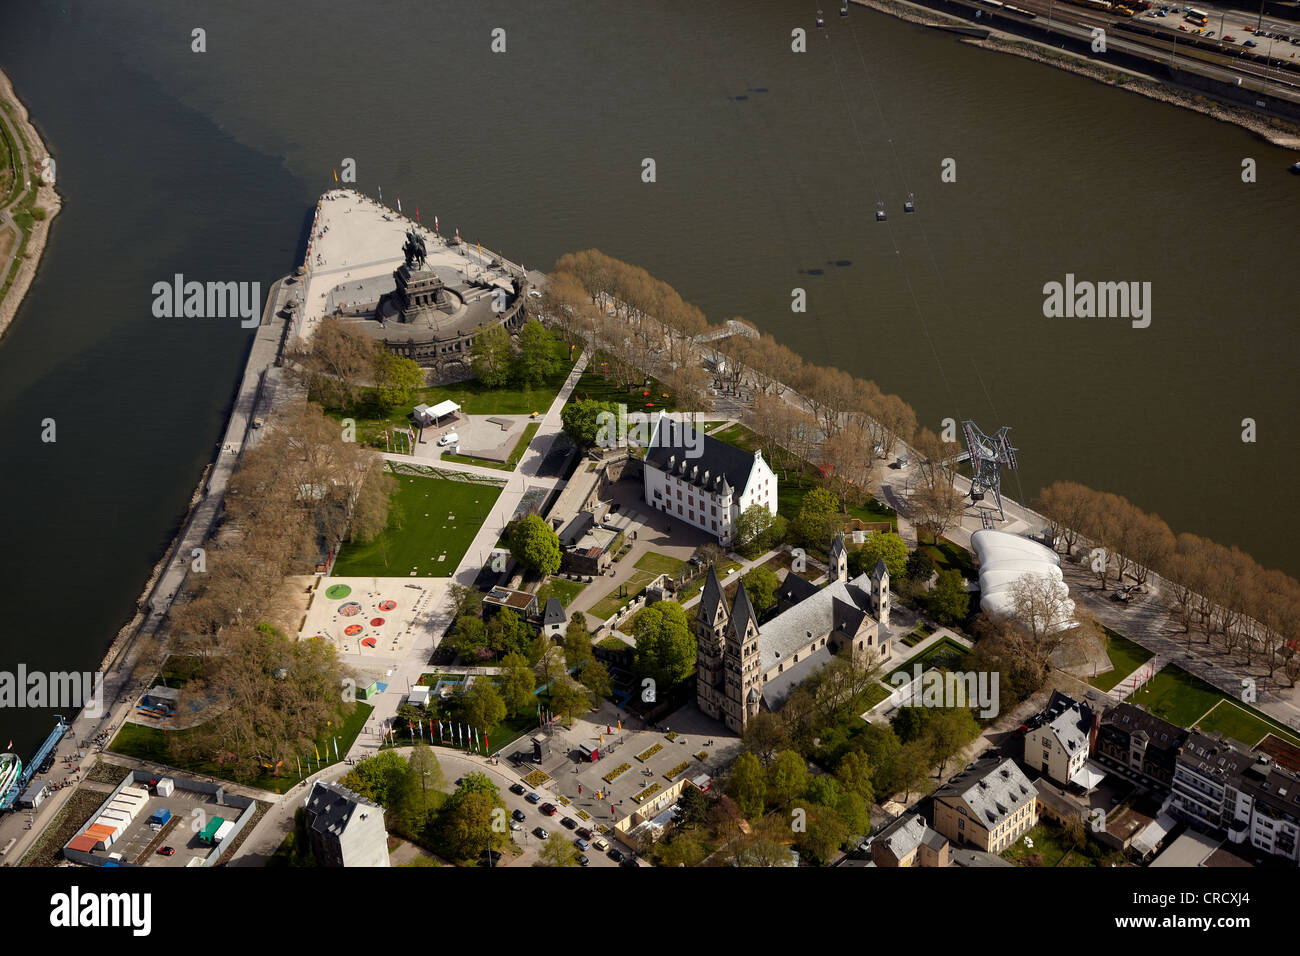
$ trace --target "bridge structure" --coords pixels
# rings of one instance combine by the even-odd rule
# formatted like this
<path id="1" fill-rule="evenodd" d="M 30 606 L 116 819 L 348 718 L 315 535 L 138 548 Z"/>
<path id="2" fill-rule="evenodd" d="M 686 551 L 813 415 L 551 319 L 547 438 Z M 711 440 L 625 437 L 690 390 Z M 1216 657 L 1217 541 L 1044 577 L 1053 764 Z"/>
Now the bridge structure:
<path id="1" fill-rule="evenodd" d="M 60 715 L 56 715 L 57 723 L 30 761 L 25 765 L 21 774 L 8 791 L 0 796 L 0 811 L 10 809 L 19 796 L 26 788 L 46 758 L 53 752 L 68 729 L 68 722 Z"/>

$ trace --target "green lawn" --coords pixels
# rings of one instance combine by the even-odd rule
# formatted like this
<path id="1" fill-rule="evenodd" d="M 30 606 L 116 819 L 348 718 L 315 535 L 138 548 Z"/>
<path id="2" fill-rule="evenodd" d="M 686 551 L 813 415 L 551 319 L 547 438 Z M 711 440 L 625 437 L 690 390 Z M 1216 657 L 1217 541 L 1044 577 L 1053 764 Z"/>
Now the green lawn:
<path id="1" fill-rule="evenodd" d="M 966 580 L 973 580 L 978 576 L 970 553 L 964 548 L 941 536 L 937 544 L 923 544 L 923 549 L 930 556 L 938 571 L 957 570 Z"/>
<path id="2" fill-rule="evenodd" d="M 602 621 L 606 620 L 622 607 L 632 601 L 658 574 L 649 571 L 637 570 L 628 580 L 624 586 L 625 596 L 619 597 L 617 587 L 614 592 L 599 601 L 586 612 Z"/>
<path id="3" fill-rule="evenodd" d="M 182 738 L 192 731 L 169 731 L 125 722 L 107 749 L 113 752 L 174 767 L 191 773 L 226 779 L 222 766 L 211 759 L 181 763 L 171 754 L 167 737 L 172 734 Z M 371 704 L 358 701 L 340 728 L 326 728 L 326 732 L 318 735 L 313 746 L 305 748 L 302 755 L 304 776 L 321 768 L 314 758 L 317 753 L 321 755 L 324 766 L 332 765 L 345 757 L 373 709 Z M 283 792 L 299 780 L 298 765 L 286 762 L 279 776 L 266 772 L 246 785 L 277 793 Z M 334 755 L 334 740 L 337 735 L 338 759 Z"/>
<path id="4" fill-rule="evenodd" d="M 685 588 L 677 595 L 676 600 L 683 604 L 701 592 L 704 584 L 707 579 L 707 574 L 701 574 L 697 580 Z M 740 569 L 742 565 L 736 562 L 731 562 L 718 568 L 717 573 L 719 580 L 725 584 L 728 579 L 728 575 Z"/>
<path id="5" fill-rule="evenodd" d="M 885 682 L 893 687 L 891 680 L 895 674 L 903 673 L 913 677 L 913 665 L 919 663 L 924 671 L 937 667 L 953 669 L 970 651 L 946 636 L 933 644 L 922 652 L 913 656 L 885 677 Z"/>
<path id="6" fill-rule="evenodd" d="M 1217 731 L 1242 743 L 1251 748 L 1255 747 L 1268 733 L 1272 733 L 1294 745 L 1300 746 L 1300 737 L 1264 716 L 1247 709 L 1237 702 L 1228 698 L 1223 700 L 1196 722 L 1203 732 Z"/>
<path id="7" fill-rule="evenodd" d="M 557 597 L 566 609 L 587 585 L 585 583 L 572 581 L 561 578 L 550 577 L 537 592 L 540 606 L 544 607 L 547 600 L 551 597 Z"/>
<path id="8" fill-rule="evenodd" d="M 681 574 L 689 566 L 688 562 L 655 552 L 646 552 L 635 564 L 636 568 L 656 574 L 666 573 L 671 577 L 675 577 Z"/>
<path id="9" fill-rule="evenodd" d="M 393 501 L 400 511 L 401 523 L 399 528 L 391 527 L 368 543 L 345 543 L 333 569 L 334 576 L 451 576 L 500 493 L 500 487 L 441 478 L 400 474 L 395 476 L 400 485 Z"/>
<path id="10" fill-rule="evenodd" d="M 1141 705 L 1151 713 L 1180 727 L 1189 727 L 1226 696 L 1217 689 L 1173 664 L 1164 668 L 1136 693 L 1129 698 L 1131 702 Z"/>
<path id="11" fill-rule="evenodd" d="M 1095 859 L 1091 853 L 1072 848 L 1068 843 L 1062 828 L 1052 823 L 1040 822 L 1000 854 L 1002 858 L 1019 866 L 1028 866 L 1027 859 L 1032 853 L 1041 858 L 1040 866 L 1044 868 L 1057 866 L 1074 867 L 1095 867 L 1115 858 L 1112 854 L 1102 853 Z M 1024 841 L 1027 836 L 1032 841 L 1033 847 L 1027 847 Z M 1096 844 L 1090 844 L 1090 849 L 1099 850 Z"/>
<path id="12" fill-rule="evenodd" d="M 471 456 L 444 453 L 440 460 L 473 465 L 505 471 L 513 471 L 520 461 L 525 451 L 540 427 L 540 422 L 533 422 L 528 424 L 505 463 Z"/>
<path id="13" fill-rule="evenodd" d="M 1151 652 L 1110 629 L 1103 627 L 1107 637 L 1106 654 L 1114 666 L 1111 671 L 1096 676 L 1087 682 L 1104 691 L 1109 691 L 1118 683 L 1153 657 Z"/>
<path id="14" fill-rule="evenodd" d="M 629 412 L 656 412 L 660 410 L 675 411 L 672 396 L 663 397 L 669 390 L 657 380 L 650 378 L 648 386 L 627 388 L 621 385 L 612 377 L 605 377 L 605 363 L 608 357 L 602 353 L 596 353 L 592 357 L 571 394 L 571 402 L 589 399 L 626 405 Z"/>

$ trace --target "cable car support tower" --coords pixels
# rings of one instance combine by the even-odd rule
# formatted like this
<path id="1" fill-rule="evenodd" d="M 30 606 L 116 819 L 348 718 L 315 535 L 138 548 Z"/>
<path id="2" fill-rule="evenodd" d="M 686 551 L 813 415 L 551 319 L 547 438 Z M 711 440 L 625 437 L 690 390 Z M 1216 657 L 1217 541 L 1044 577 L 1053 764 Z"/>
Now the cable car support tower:
<path id="1" fill-rule="evenodd" d="M 991 492 L 997 511 L 999 520 L 1006 521 L 1000 491 L 1000 477 L 1002 468 L 1017 469 L 1016 449 L 1011 446 L 1007 435 L 1011 426 L 1003 426 L 992 436 L 985 435 L 973 421 L 964 421 L 962 425 L 968 452 L 962 457 L 971 460 L 972 478 L 970 494 L 971 501 L 976 504 L 984 499 L 986 492 Z"/>

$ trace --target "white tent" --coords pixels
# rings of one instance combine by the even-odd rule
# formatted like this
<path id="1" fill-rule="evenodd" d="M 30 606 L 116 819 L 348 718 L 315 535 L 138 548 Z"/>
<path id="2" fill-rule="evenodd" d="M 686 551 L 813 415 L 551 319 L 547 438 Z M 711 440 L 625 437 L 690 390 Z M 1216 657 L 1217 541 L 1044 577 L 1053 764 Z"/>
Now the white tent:
<path id="1" fill-rule="evenodd" d="M 1074 603 L 1068 599 L 1069 590 L 1062 580 L 1059 556 L 1051 549 L 1022 537 L 1005 532 L 983 529 L 972 533 L 971 543 L 979 564 L 981 608 L 989 614 L 1009 614 L 1013 612 L 1011 589 L 1015 581 L 1026 575 L 1032 575 L 1049 580 L 1058 586 L 1053 590 L 1060 601 L 1061 620 L 1046 622 L 1050 630 L 1057 631 L 1074 627 Z"/>

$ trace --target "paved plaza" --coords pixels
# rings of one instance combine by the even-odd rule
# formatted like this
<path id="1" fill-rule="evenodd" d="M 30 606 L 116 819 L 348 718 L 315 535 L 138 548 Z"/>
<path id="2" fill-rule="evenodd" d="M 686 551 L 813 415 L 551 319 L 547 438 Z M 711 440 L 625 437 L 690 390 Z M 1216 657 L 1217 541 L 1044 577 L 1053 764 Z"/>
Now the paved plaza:
<path id="1" fill-rule="evenodd" d="M 321 639 L 333 644 L 347 664 L 361 667 L 398 662 L 410 656 L 415 647 L 426 644 L 432 637 L 429 611 L 440 601 L 447 586 L 446 579 L 420 578 L 332 577 L 323 580 L 314 593 L 300 637 L 304 639 Z"/>

